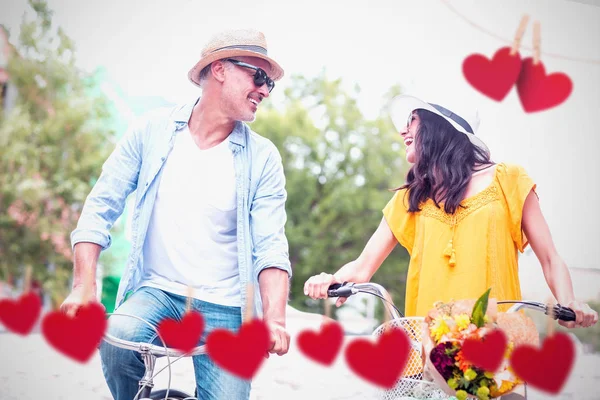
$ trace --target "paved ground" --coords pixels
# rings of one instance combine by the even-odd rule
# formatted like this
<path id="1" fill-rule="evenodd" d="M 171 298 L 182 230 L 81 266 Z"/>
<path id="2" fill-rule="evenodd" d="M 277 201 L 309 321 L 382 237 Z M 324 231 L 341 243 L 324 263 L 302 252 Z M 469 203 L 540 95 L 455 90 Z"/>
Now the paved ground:
<path id="1" fill-rule="evenodd" d="M 111 396 L 102 377 L 99 358 L 97 354 L 86 364 L 81 364 L 62 356 L 49 347 L 39 333 L 24 338 L 10 333 L 0 333 L 0 400 L 44 399 L 48 400 L 61 399 L 110 400 Z M 273 356 L 264 363 L 255 379 L 251 396 L 251 400 L 308 399 L 312 400 L 329 399 L 343 400 L 376 399 L 378 390 L 352 373 L 346 366 L 341 353 L 333 367 L 326 368 L 310 361 L 298 351 L 295 340 L 297 333 L 304 329 L 316 329 L 320 321 L 312 318 L 290 319 L 290 330 L 293 336 L 290 352 L 284 357 Z M 533 400 L 559 399 L 600 400 L 600 355 L 580 355 L 569 381 L 561 395 L 556 397 L 534 392 L 528 397 Z M 193 370 L 190 359 L 184 359 L 173 365 L 172 387 L 193 392 Z M 164 372 L 156 380 L 157 386 L 166 386 L 168 373 Z M 346 337 L 347 342 L 354 337 Z"/>

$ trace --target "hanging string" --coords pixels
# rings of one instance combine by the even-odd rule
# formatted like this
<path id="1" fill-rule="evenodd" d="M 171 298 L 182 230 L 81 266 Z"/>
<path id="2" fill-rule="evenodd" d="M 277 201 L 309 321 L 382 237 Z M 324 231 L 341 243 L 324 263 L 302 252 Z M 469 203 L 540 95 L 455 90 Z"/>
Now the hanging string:
<path id="1" fill-rule="evenodd" d="M 513 41 L 500 36 L 488 30 L 472 21 L 462 14 L 455 8 L 450 4 L 449 0 L 441 0 L 442 3 L 447 7 L 454 13 L 461 18 L 466 22 L 476 29 L 498 40 L 509 44 L 513 44 Z M 554 58 L 578 62 L 590 64 L 600 65 L 600 59 L 592 59 L 586 58 L 572 57 L 554 53 L 540 52 L 540 55 L 545 55 L 543 56 Z M 523 49 L 530 50 L 534 50 L 532 47 L 522 46 Z"/>

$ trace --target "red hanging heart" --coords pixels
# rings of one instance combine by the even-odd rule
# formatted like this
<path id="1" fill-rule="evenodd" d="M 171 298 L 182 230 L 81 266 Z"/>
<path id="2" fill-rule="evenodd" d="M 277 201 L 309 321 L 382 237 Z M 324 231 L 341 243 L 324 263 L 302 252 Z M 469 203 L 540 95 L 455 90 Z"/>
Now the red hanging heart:
<path id="1" fill-rule="evenodd" d="M 377 342 L 373 343 L 372 341 L 365 339 L 356 339 L 347 346 L 345 353 L 346 360 L 350 368 L 358 375 L 370 382 L 388 389 L 393 388 L 400 375 L 403 371 L 409 358 L 410 350 L 410 345 L 409 340 L 404 331 L 397 329 L 390 329 L 379 337 Z"/>
<path id="2" fill-rule="evenodd" d="M 343 339 L 343 331 L 338 322 L 329 322 L 322 325 L 321 332 L 304 331 L 300 333 L 297 340 L 299 348 L 305 356 L 323 365 L 330 366 L 333 362 L 341 347 Z"/>
<path id="3" fill-rule="evenodd" d="M 202 315 L 195 311 L 189 311 L 184 314 L 180 322 L 174 319 L 167 318 L 163 320 L 158 324 L 157 329 L 160 336 L 165 342 L 167 346 L 180 350 L 185 353 L 190 352 L 195 347 L 199 345 L 199 342 L 204 329 L 204 321 Z"/>
<path id="4" fill-rule="evenodd" d="M 7 299 L 0 300 L 0 322 L 10 331 L 24 336 L 30 333 L 39 317 L 41 310 L 41 300 L 39 296 L 33 292 L 29 292 L 20 296 L 17 300 Z"/>
<path id="5" fill-rule="evenodd" d="M 73 318 L 60 311 L 54 311 L 46 314 L 42 321 L 42 334 L 50 345 L 63 354 L 75 360 L 83 363 L 88 361 L 92 356 L 99 345 L 106 331 L 107 323 L 104 307 L 101 304 L 93 302 L 82 306 Z"/>
<path id="6" fill-rule="evenodd" d="M 490 332 L 480 339 L 466 339 L 462 347 L 462 353 L 465 359 L 478 367 L 490 372 L 495 372 L 501 365 L 507 346 L 507 338 L 501 329 L 497 329 Z"/>
<path id="7" fill-rule="evenodd" d="M 475 54 L 471 55 L 464 60 L 462 65 L 463 73 L 467 81 L 476 89 L 485 95 L 495 100 L 499 101 L 503 100 L 519 77 L 521 66 L 521 59 L 518 52 L 511 56 L 511 47 L 503 47 L 496 52 L 491 60 L 480 54 Z"/>
<path id="8" fill-rule="evenodd" d="M 239 377 L 245 379 L 251 379 L 255 374 L 265 359 L 270 345 L 270 336 L 269 331 L 266 325 L 262 320 L 255 319 L 241 325 L 239 332 L 237 334 L 225 329 L 216 329 L 209 334 L 206 341 L 207 353 L 218 366 Z"/>
<path id="9" fill-rule="evenodd" d="M 553 394 L 558 394 L 569 375 L 574 364 L 575 352 L 573 341 L 566 333 L 556 333 L 551 336 L 546 337 L 540 350 L 530 345 L 522 345 L 515 348 L 511 356 L 510 361 L 512 367 L 516 375 L 525 381 L 530 385 Z"/>
<path id="10" fill-rule="evenodd" d="M 535 66 L 532 58 L 525 58 L 523 63 L 517 83 L 517 91 L 522 105 L 525 111 L 529 113 L 548 109 L 557 106 L 566 100 L 572 91 L 573 85 L 571 80 L 565 73 L 554 73 L 547 75 L 543 64 L 541 61 Z"/>

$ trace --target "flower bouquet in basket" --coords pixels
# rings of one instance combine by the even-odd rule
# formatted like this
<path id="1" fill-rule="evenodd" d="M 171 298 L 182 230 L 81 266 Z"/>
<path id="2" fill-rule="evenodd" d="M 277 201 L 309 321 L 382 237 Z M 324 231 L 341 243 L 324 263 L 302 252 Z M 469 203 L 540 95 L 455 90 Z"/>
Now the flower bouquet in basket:
<path id="1" fill-rule="evenodd" d="M 473 397 L 482 400 L 495 398 L 513 391 L 522 381 L 514 375 L 509 365 L 510 354 L 515 347 L 522 344 L 539 345 L 539 335 L 532 320 L 520 312 L 510 313 L 498 313 L 496 299 L 489 299 L 490 289 L 477 300 L 463 300 L 446 303 L 437 303 L 425 319 L 423 344 L 425 360 L 425 371 L 443 391 L 462 400 Z"/>

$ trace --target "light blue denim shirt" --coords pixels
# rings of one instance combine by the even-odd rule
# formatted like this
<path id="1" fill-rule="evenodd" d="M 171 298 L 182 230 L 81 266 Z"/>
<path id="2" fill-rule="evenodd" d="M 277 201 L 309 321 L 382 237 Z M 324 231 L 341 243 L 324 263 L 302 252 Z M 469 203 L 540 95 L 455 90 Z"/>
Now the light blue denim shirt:
<path id="1" fill-rule="evenodd" d="M 77 227 L 71 234 L 72 246 L 80 242 L 91 242 L 100 245 L 104 251 L 111 245 L 110 230 L 116 220 L 123 212 L 127 197 L 136 190 L 136 196 L 132 219 L 131 249 L 119 287 L 116 302 L 117 306 L 123 302 L 126 293 L 137 290 L 141 279 L 144 263 L 142 251 L 164 164 L 173 147 L 175 136 L 187 125 L 195 102 L 169 109 L 155 112 L 133 124 L 104 164 L 99 178 L 85 202 Z M 237 122 L 229 138 L 229 146 L 234 156 L 237 204 L 237 239 L 242 311 L 246 308 L 248 282 L 257 283 L 258 275 L 263 269 L 273 267 L 281 269 L 292 275 L 284 227 L 286 220 L 285 203 L 287 197 L 284 174 L 280 153 L 271 141 L 255 133 L 244 122 Z M 262 315 L 259 287 L 255 285 L 254 302 L 256 316 Z M 210 173 L 210 171 L 198 171 L 198 173 Z"/>

